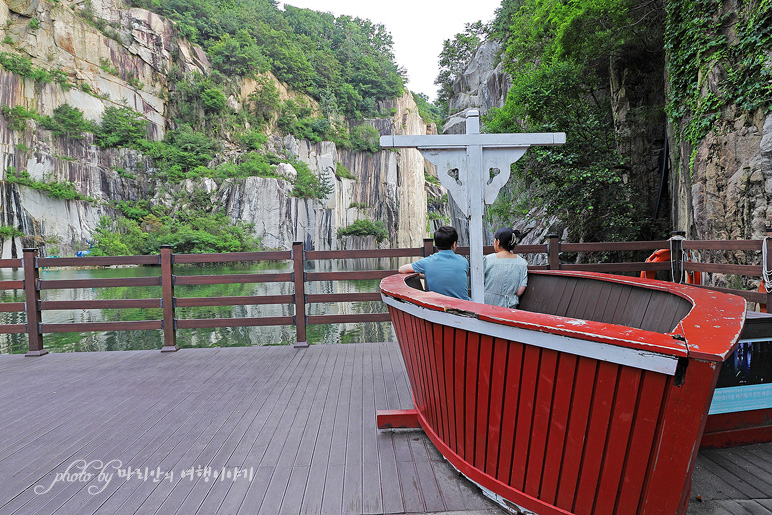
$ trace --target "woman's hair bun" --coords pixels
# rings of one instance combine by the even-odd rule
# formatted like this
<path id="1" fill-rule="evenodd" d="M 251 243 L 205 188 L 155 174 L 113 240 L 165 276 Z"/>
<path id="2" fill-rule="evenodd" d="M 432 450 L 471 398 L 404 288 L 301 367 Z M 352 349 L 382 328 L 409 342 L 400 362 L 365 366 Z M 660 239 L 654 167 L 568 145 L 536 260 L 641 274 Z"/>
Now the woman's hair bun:
<path id="1" fill-rule="evenodd" d="M 520 231 L 510 228 L 499 228 L 494 234 L 494 239 L 499 240 L 499 244 L 506 250 L 511 252 L 517 244 L 522 238 Z"/>

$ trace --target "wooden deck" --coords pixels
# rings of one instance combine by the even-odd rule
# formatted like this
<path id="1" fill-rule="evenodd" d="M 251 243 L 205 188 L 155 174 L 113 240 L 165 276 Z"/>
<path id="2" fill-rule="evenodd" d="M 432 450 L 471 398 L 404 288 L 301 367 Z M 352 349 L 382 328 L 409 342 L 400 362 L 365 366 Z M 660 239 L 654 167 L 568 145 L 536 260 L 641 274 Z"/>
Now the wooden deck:
<path id="1" fill-rule="evenodd" d="M 171 513 L 268 513 L 390 514 L 395 513 L 504 513 L 454 472 L 421 432 L 379 432 L 375 426 L 375 410 L 412 408 L 403 362 L 396 343 L 315 346 L 305 349 L 278 347 L 187 349 L 174 353 L 151 351 L 52 354 L 39 358 L 2 355 L 0 363 L 0 514 Z M 701 453 L 696 469 L 689 514 L 772 513 L 772 444 Z"/>

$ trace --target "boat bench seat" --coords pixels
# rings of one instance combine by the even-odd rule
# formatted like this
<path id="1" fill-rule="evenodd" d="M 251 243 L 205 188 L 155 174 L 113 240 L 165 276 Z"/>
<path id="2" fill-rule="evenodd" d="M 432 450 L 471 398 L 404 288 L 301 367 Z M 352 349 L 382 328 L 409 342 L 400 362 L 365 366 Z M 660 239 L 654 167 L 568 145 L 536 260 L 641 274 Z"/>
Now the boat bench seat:
<path id="1" fill-rule="evenodd" d="M 672 293 L 613 282 L 575 277 L 560 277 L 535 273 L 529 273 L 528 286 L 520 301 L 520 309 L 534 312 L 626 326 L 663 333 L 672 332 L 682 318 L 688 314 L 692 307 L 691 302 Z"/>

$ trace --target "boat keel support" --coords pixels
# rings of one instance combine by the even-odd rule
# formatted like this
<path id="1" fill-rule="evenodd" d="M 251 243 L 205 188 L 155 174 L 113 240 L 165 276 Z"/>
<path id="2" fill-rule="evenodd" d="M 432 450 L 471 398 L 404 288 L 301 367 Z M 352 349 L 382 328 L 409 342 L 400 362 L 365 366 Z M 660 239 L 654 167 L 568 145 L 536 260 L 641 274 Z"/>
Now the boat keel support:
<path id="1" fill-rule="evenodd" d="M 405 410 L 381 410 L 377 411 L 376 417 L 378 429 L 421 429 L 418 419 L 416 409 L 407 409 Z"/>

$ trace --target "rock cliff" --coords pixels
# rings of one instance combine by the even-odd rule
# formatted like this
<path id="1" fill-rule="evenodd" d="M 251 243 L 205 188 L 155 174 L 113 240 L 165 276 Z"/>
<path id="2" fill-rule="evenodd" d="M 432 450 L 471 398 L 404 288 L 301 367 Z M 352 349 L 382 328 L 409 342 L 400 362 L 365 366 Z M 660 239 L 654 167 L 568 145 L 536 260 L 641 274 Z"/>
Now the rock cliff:
<path id="1" fill-rule="evenodd" d="M 772 226 L 772 101 L 769 77 L 772 72 L 772 51 L 768 28 L 772 13 L 768 6 L 726 1 L 711 12 L 714 31 L 709 34 L 718 43 L 703 63 L 695 63 L 695 69 L 681 72 L 699 87 L 695 91 L 695 105 L 702 106 L 710 103 L 711 99 L 721 99 L 705 112 L 688 108 L 677 126 L 670 126 L 670 160 L 673 165 L 673 176 L 670 182 L 673 226 L 695 239 L 759 239 L 767 235 L 765 229 Z M 684 135 L 700 126 L 707 127 L 702 137 L 689 139 Z M 733 88 L 730 78 L 749 74 L 740 88 Z M 750 62 L 758 65 L 751 73 L 745 68 Z M 667 58 L 678 60 L 677 48 Z"/>
<path id="2" fill-rule="evenodd" d="M 765 228 L 772 226 L 772 116 L 768 106 L 748 115 L 731 102 L 723 106 L 713 129 L 693 147 L 677 134 L 683 134 L 684 127 L 669 127 L 664 111 L 667 73 L 664 52 L 659 51 L 647 60 L 626 59 L 624 54 L 617 55 L 609 64 L 610 79 L 609 90 L 618 149 L 631 173 L 625 178 L 635 182 L 635 190 L 641 193 L 636 200 L 642 202 L 668 226 L 675 230 L 685 230 L 688 238 L 707 240 L 714 239 L 757 239 L 766 235 Z M 454 84 L 454 96 L 449 102 L 451 114 L 444 126 L 444 132 L 462 133 L 466 110 L 477 107 L 483 112 L 503 104 L 510 82 L 495 60 L 498 44 L 489 41 L 480 46 L 461 77 Z M 547 217 L 536 208 L 519 220 L 498 220 L 494 224 L 510 224 L 527 233 L 525 242 L 543 242 L 546 234 L 557 229 L 563 238 L 568 237 L 559 220 Z M 702 98 L 719 97 L 719 82 L 725 72 L 717 62 L 700 74 Z M 451 201 L 443 214 L 465 234 L 466 224 Z M 727 28 L 727 46 L 736 44 L 734 33 Z M 772 60 L 767 60 L 766 69 L 772 68 Z M 663 171 L 663 162 L 669 162 L 669 168 Z"/>
<path id="3" fill-rule="evenodd" d="M 482 117 L 489 112 L 492 107 L 501 107 L 506 99 L 507 92 L 511 86 L 511 79 L 504 69 L 498 58 L 502 49 L 501 43 L 495 40 L 486 40 L 477 49 L 473 57 L 457 80 L 453 84 L 453 95 L 448 105 L 449 116 L 443 127 L 443 133 L 450 134 L 464 133 L 466 114 L 470 109 L 478 109 Z"/>
<path id="4" fill-rule="evenodd" d="M 66 254 L 88 246 L 88 238 L 102 215 L 115 215 L 107 202 L 153 198 L 155 202 L 168 202 L 175 192 L 194 189 L 205 190 L 216 207 L 225 211 L 232 219 L 254 223 L 256 236 L 269 248 L 288 248 L 293 241 L 304 241 L 316 250 L 369 245 L 367 238 L 337 238 L 337 230 L 359 219 L 382 220 L 390 235 L 384 246 L 418 246 L 426 231 L 426 194 L 424 190 L 424 161 L 416 150 L 365 152 L 340 151 L 330 142 L 314 143 L 273 136 L 272 149 L 295 155 L 319 176 L 326 176 L 333 186 L 333 193 L 323 201 L 291 197 L 291 182 L 279 179 L 254 177 L 243 179 L 185 181 L 181 184 L 160 184 L 154 176 L 153 162 L 134 150 L 99 149 L 88 132 L 83 139 L 59 137 L 30 120 L 25 130 L 12 130 L 4 117 L 0 118 L 0 225 L 14 229 L 1 237 L 3 258 L 17 256 L 23 246 L 43 247 L 49 254 Z M 63 73 L 64 81 L 43 84 L 0 67 L 0 106 L 22 106 L 49 117 L 55 108 L 66 103 L 81 109 L 86 119 L 98 122 L 108 106 L 128 106 L 142 115 L 150 124 L 149 138 L 160 140 L 171 127 L 168 72 L 174 67 L 185 73 L 210 71 L 205 53 L 178 36 L 174 23 L 144 9 L 126 8 L 117 0 L 39 2 L 35 0 L 0 0 L 0 52 L 27 58 L 35 68 Z M 382 111 L 395 113 L 390 118 L 364 120 L 384 134 L 426 134 L 426 128 L 409 93 L 380 107 Z M 8 170 L 27 171 L 32 180 L 67 181 L 91 201 L 54 199 L 28 187 L 6 181 Z M 256 88 L 255 80 L 245 79 L 227 103 L 238 109 Z M 281 99 L 300 97 L 273 78 Z M 339 162 L 343 163 L 355 179 L 339 178 L 334 174 Z M 319 107 L 307 96 L 304 100 L 316 111 Z"/>
<path id="5" fill-rule="evenodd" d="M 449 101 L 449 115 L 443 127 L 443 132 L 447 134 L 459 134 L 464 133 L 467 112 L 472 109 L 478 109 L 482 117 L 493 108 L 503 107 L 512 79 L 504 70 L 498 58 L 501 51 L 501 43 L 495 40 L 486 40 L 477 49 L 473 57 L 453 85 L 454 94 Z M 519 230 L 524 234 L 523 244 L 541 243 L 559 222 L 535 209 L 522 219 L 493 220 L 487 219 L 483 223 L 486 231 L 484 238 L 486 246 L 492 244 L 492 235 L 499 226 L 510 226 Z M 459 231 L 460 245 L 468 245 L 468 222 L 451 197 L 446 206 L 434 208 L 434 216 L 455 226 Z M 434 223 L 435 228 L 441 223 Z"/>
<path id="6" fill-rule="evenodd" d="M 772 225 L 772 114 L 766 115 L 760 111 L 750 118 L 743 117 L 722 125 L 722 130 L 710 132 L 697 146 L 691 173 L 686 173 L 690 168 L 690 147 L 684 142 L 680 142 L 671 159 L 680 166 L 682 173 L 677 174 L 671 184 L 674 199 L 673 210 L 674 227 L 687 231 L 688 236 L 695 239 L 759 239 L 766 236 L 765 228 Z"/>

